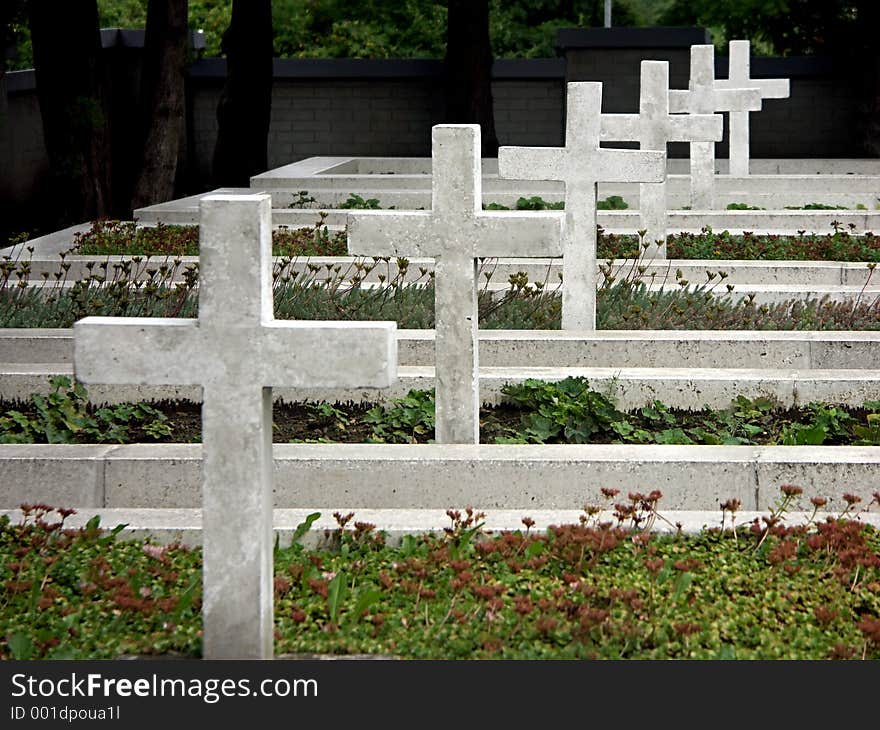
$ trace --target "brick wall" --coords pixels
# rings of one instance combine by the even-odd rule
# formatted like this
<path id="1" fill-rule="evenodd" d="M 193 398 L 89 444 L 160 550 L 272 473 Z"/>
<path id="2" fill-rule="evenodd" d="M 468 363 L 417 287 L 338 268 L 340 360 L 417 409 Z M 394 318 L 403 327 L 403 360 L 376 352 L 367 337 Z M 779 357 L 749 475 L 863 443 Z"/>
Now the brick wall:
<path id="1" fill-rule="evenodd" d="M 430 126 L 439 121 L 442 110 L 441 63 L 435 60 L 374 61 L 276 59 L 268 156 L 271 167 L 319 155 L 430 156 Z M 496 61 L 493 72 L 496 130 L 501 145 L 559 145 L 563 143 L 565 81 L 602 80 L 604 112 L 636 112 L 638 108 L 638 74 L 641 59 L 669 60 L 672 87 L 686 89 L 689 70 L 689 45 L 707 41 L 706 31 L 698 29 L 569 29 L 559 31 L 558 43 L 566 58 Z M 861 157 L 854 130 L 857 112 L 852 73 L 820 58 L 780 59 L 754 58 L 752 76 L 790 78 L 791 98 L 765 101 L 763 111 L 751 115 L 752 157 Z M 9 232 L 23 211 L 38 209 L 40 184 L 47 171 L 33 71 L 8 73 L 0 86 L 0 214 Z M 189 69 L 191 191 L 206 187 L 216 134 L 216 108 L 225 73 L 224 60 L 203 58 Z M 132 52 L 117 63 L 132 64 L 138 40 L 135 36 L 124 38 L 123 46 Z M 716 77 L 727 77 L 727 59 L 716 56 Z M 686 144 L 670 145 L 672 156 L 687 156 Z M 718 157 L 727 157 L 727 140 L 717 145 Z M 115 78 L 136 78 L 125 67 Z M 111 37 L 109 53 L 121 42 Z"/>

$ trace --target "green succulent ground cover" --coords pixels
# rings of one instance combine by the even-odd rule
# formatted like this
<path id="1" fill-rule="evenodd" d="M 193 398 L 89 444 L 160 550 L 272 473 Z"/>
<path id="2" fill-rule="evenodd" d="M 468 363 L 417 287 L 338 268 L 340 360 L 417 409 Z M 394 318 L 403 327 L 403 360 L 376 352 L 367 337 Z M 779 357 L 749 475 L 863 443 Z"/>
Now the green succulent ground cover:
<path id="1" fill-rule="evenodd" d="M 699 234 L 671 234 L 667 244 L 668 256 L 673 259 L 748 260 L 818 260 L 880 262 L 880 238 L 872 233 L 856 235 L 841 225 L 831 234 L 766 235 L 751 233 L 735 235 L 726 231 L 716 232 L 707 227 Z M 152 228 L 136 228 L 134 222 L 114 221 L 97 221 L 88 232 L 74 235 L 73 248 L 75 253 L 85 255 L 131 255 L 178 256 L 198 254 L 198 227 L 163 225 Z M 324 223 L 325 216 L 316 211 L 318 218 L 312 227 L 276 230 L 273 235 L 273 249 L 276 256 L 347 256 L 346 237 L 343 231 L 330 231 Z M 604 259 L 636 258 L 641 252 L 638 236 L 607 234 L 600 230 L 598 257 Z M 534 198 L 520 198 L 516 207 L 523 210 L 536 210 L 559 207 Z M 342 208 L 379 208 L 377 199 L 363 200 L 360 196 L 353 196 Z M 614 195 L 605 201 L 603 207 L 622 210 L 627 204 Z M 490 204 L 487 208 L 504 209 L 504 205 Z"/>
<path id="2" fill-rule="evenodd" d="M 334 514 L 338 526 L 315 548 L 298 544 L 318 512 L 299 526 L 291 547 L 276 546 L 274 556 L 275 654 L 377 654 L 409 659 L 880 659 L 880 533 L 857 520 L 858 497 L 845 494 L 839 507 L 814 496 L 813 508 L 838 509 L 834 516 L 802 526 L 785 526 L 785 515 L 802 490 L 783 484 L 779 500 L 760 521 L 736 523 L 737 502 L 729 499 L 722 507 L 718 525 L 696 535 L 652 533 L 649 529 L 663 519 L 660 493 L 620 495 L 606 488 L 596 504 L 586 503 L 580 522 L 533 531 L 534 520 L 523 514 L 523 529 L 490 534 L 483 529 L 483 514 L 470 508 L 447 511 L 451 523 L 442 533 L 405 537 L 396 545 L 354 513 Z M 201 549 L 118 538 L 122 525 L 105 530 L 94 517 L 83 529 L 64 526 L 73 511 L 45 505 L 22 505 L 25 516 L 19 523 L 0 518 L 0 659 L 86 659 L 141 655 L 200 656 Z M 868 508 L 880 503 L 878 492 Z"/>
<path id="3" fill-rule="evenodd" d="M 482 443 L 521 444 L 571 443 L 757 445 L 880 445 L 880 401 L 868 401 L 858 408 L 815 402 L 796 408 L 784 408 L 770 399 L 738 397 L 727 409 L 675 410 L 658 401 L 631 411 L 621 411 L 610 396 L 590 388 L 587 380 L 578 376 L 553 383 L 534 379 L 504 386 L 505 403 L 481 409 L 480 430 Z M 52 379 L 52 391 L 48 396 L 34 395 L 25 403 L 0 402 L 0 443 L 80 443 L 197 442 L 201 440 L 200 405 L 188 402 L 140 403 L 93 407 L 84 386 L 60 375 Z M 433 440 L 435 421 L 433 391 L 415 390 L 385 405 L 318 402 L 285 403 L 274 406 L 274 442 L 361 443 L 428 443 Z"/>

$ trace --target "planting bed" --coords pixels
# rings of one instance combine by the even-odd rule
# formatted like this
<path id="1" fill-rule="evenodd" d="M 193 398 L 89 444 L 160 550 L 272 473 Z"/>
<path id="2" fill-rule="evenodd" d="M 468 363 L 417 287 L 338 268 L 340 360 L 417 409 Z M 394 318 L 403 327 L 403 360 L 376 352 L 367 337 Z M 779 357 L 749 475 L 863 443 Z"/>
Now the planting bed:
<path id="1" fill-rule="evenodd" d="M 433 530 L 414 536 L 372 511 L 322 513 L 286 511 L 285 541 L 274 552 L 275 648 L 279 657 L 304 658 L 318 653 L 408 659 L 875 659 L 880 657 L 880 623 L 873 617 L 876 600 L 878 532 L 864 522 L 875 516 L 850 502 L 828 523 L 820 501 L 809 514 L 791 514 L 795 489 L 782 490 L 767 519 L 799 520 L 795 526 L 771 528 L 732 501 L 714 515 L 716 527 L 696 535 L 680 534 L 684 525 L 666 523 L 660 492 L 624 496 L 607 489 L 590 496 L 596 504 L 570 516 L 571 521 L 547 523 L 544 514 L 501 516 L 470 509 L 452 510 L 436 516 Z M 114 518 L 133 515 L 107 510 L 87 519 L 74 511 L 31 505 L 0 520 L 0 576 L 8 592 L 0 613 L 0 659 L 111 659 L 135 655 L 200 656 L 201 549 L 142 541 Z M 180 534 L 189 539 L 199 518 L 181 510 L 175 514 Z M 651 535 L 643 529 L 671 530 L 675 535 Z M 150 523 L 141 512 L 138 525 Z"/>
<path id="2" fill-rule="evenodd" d="M 638 199 L 629 189 L 601 188 L 600 197 L 621 194 L 630 209 L 599 211 L 601 257 L 615 257 L 611 265 L 600 260 L 600 332 L 589 336 L 543 329 L 558 327 L 558 259 L 483 261 L 480 360 L 487 437 L 512 435 L 490 426 L 505 385 L 537 377 L 552 381 L 583 375 L 598 391 L 616 394 L 621 410 L 646 407 L 658 399 L 673 409 L 726 408 L 736 396 L 773 398 L 791 410 L 815 400 L 857 408 L 880 398 L 876 329 L 880 323 L 873 273 L 880 224 L 873 197 L 876 181 L 858 176 L 880 170 L 833 168 L 841 179 L 811 169 L 795 171 L 823 181 L 781 178 L 718 182 L 722 200 L 770 210 L 670 211 L 669 229 L 688 233 L 672 237 L 669 261 L 653 259 L 648 249 L 641 261 L 621 259 L 637 251 Z M 430 444 L 275 444 L 277 508 L 327 506 L 420 511 L 469 504 L 487 508 L 578 509 L 587 491 L 606 485 L 630 491 L 662 489 L 669 510 L 712 510 L 733 496 L 749 509 L 764 510 L 787 483 L 839 501 L 843 488 L 869 502 L 880 463 L 876 447 L 829 439 L 822 445 L 686 445 L 655 443 L 449 446 Z M 291 258 L 276 259 L 276 317 L 394 319 L 409 330 L 399 331 L 400 379 L 394 390 L 326 393 L 274 390 L 279 402 L 311 402 L 294 413 L 318 418 L 315 431 L 282 432 L 280 438 L 319 439 L 340 436 L 335 401 L 385 404 L 433 384 L 431 260 L 375 260 L 319 254 L 342 254 L 348 209 L 317 210 L 322 202 L 345 206 L 356 192 L 364 205 L 424 207 L 431 184 L 424 165 L 401 172 L 390 163 L 374 170 L 341 160 L 336 171 L 349 179 L 312 174 L 309 183 L 276 176 L 272 191 L 277 241 L 312 247 L 277 250 Z M 12 507 L 27 497 L 95 508 L 196 508 L 199 504 L 199 444 L 0 446 L 3 469 L 12 477 L 0 503 Z M 156 290 L 184 292 L 149 313 L 155 316 L 196 316 L 195 230 L 180 232 L 190 245 L 133 265 L 130 254 L 65 255 L 64 288 L 106 266 L 112 272 L 117 263 L 125 280 L 163 278 Z M 8 399 L 49 392 L 48 375 L 72 374 L 69 329 L 0 339 L 0 395 Z M 67 327 L 84 314 L 138 313 L 107 304 L 120 289 L 94 280 L 80 306 L 52 322 L 24 317 L 15 325 Z M 25 285 L 53 278 L 75 230 L 35 244 Z M 94 401 L 113 403 L 157 398 L 200 399 L 196 388 L 93 387 Z M 492 177 L 484 178 L 484 202 L 514 207 L 521 196 L 561 199 L 553 185 L 511 186 Z M 139 224 L 197 223 L 197 196 L 136 212 Z M 694 423 L 644 429 L 668 439 L 677 428 L 693 440 Z M 783 206 L 820 202 L 851 210 L 781 210 Z M 801 439 L 819 438 L 815 423 L 802 420 Z M 859 425 L 869 429 L 867 409 L 854 413 Z M 322 294 L 305 302 L 302 283 Z M 349 420 L 345 429 L 367 436 L 365 428 Z M 112 294 L 98 307 L 99 283 Z M 788 190 L 781 196 L 760 189 L 761 184 Z M 667 290 L 651 304 L 650 289 Z M 674 196 L 685 180 L 670 181 Z M 270 184 L 255 180 L 250 193 Z M 499 424 L 517 425 L 518 414 Z"/>

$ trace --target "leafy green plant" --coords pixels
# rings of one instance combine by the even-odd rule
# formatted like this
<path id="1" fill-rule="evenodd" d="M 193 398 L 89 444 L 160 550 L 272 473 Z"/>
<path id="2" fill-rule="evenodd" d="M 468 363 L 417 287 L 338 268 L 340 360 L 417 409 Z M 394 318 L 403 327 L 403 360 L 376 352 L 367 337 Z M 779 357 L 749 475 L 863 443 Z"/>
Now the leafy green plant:
<path id="1" fill-rule="evenodd" d="M 576 443 L 588 443 L 596 433 L 611 431 L 615 423 L 624 418 L 609 398 L 590 389 L 586 379 L 569 377 L 557 382 L 550 383 L 541 380 L 529 379 L 520 384 L 507 384 L 502 387 L 502 394 L 524 411 L 522 416 L 520 433 L 512 438 L 498 438 L 501 443 L 521 442 L 532 443 L 547 443 L 561 441 Z"/>
<path id="2" fill-rule="evenodd" d="M 380 209 L 380 201 L 375 198 L 371 198 L 365 199 L 358 194 L 352 193 L 344 202 L 339 204 L 339 209 Z"/>
<path id="3" fill-rule="evenodd" d="M 81 383 L 73 383 L 65 375 L 51 378 L 52 392 L 47 396 L 36 394 L 31 396 L 30 408 L 13 409 L 0 416 L 0 443 L 103 443 L 108 442 L 129 443 L 136 434 L 149 439 L 157 439 L 171 435 L 171 429 L 164 414 L 158 409 L 146 403 L 122 404 L 94 409 L 89 405 L 87 391 Z"/>
<path id="4" fill-rule="evenodd" d="M 760 207 L 756 206 L 752 206 L 746 203 L 738 202 L 727 203 L 726 210 L 765 210 L 765 208 Z"/>
<path id="5" fill-rule="evenodd" d="M 814 203 L 809 203 L 802 206 L 784 206 L 784 209 L 801 210 L 847 210 L 847 206 L 834 205 L 812 202 Z"/>
<path id="6" fill-rule="evenodd" d="M 392 443 L 415 443 L 419 437 L 426 437 L 434 431 L 435 407 L 433 390 L 411 390 L 405 397 L 393 400 L 388 408 L 377 406 L 368 411 L 363 420 L 372 427 L 373 441 Z"/>
<path id="7" fill-rule="evenodd" d="M 613 195 L 603 199 L 597 200 L 596 206 L 598 210 L 621 210 L 628 209 L 628 205 L 622 197 L 617 195 Z"/>
<path id="8" fill-rule="evenodd" d="M 310 195 L 307 190 L 301 190 L 294 194 L 292 194 L 293 200 L 286 206 L 291 209 L 297 209 L 308 208 L 317 202 L 316 198 Z"/>

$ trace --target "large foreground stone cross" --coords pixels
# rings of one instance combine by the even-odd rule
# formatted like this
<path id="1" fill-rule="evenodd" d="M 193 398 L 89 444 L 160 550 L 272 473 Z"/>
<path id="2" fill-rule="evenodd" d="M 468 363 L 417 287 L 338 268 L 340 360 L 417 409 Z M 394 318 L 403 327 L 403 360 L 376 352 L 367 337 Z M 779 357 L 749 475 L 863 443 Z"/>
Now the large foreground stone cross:
<path id="1" fill-rule="evenodd" d="M 709 142 L 722 140 L 723 134 L 723 118 L 717 114 L 706 114 L 670 115 L 669 110 L 669 62 L 643 60 L 640 69 L 640 109 L 638 115 L 626 114 L 602 114 L 600 140 L 605 141 L 638 141 L 641 150 L 666 151 L 668 141 L 692 142 L 697 141 Z M 667 218 L 668 208 L 666 192 L 666 177 L 660 183 L 640 183 L 639 206 L 641 226 L 646 232 L 646 241 L 659 244 L 658 256 L 666 258 Z"/>
<path id="2" fill-rule="evenodd" d="M 729 66 L 728 79 L 719 79 L 714 82 L 717 89 L 727 89 L 757 88 L 762 98 L 788 98 L 790 94 L 789 79 L 753 79 L 750 75 L 750 40 L 734 40 L 729 42 Z M 730 139 L 729 150 L 730 175 L 737 177 L 749 176 L 750 143 L 749 122 L 749 110 L 743 111 L 731 111 L 729 115 Z"/>
<path id="3" fill-rule="evenodd" d="M 87 317 L 75 323 L 75 376 L 84 383 L 201 385 L 203 389 L 202 424 L 203 574 L 203 658 L 263 659 L 273 656 L 273 531 L 272 386 L 311 387 L 386 387 L 396 379 L 396 324 L 390 323 L 279 321 L 273 320 L 271 265 L 271 199 L 270 195 L 210 195 L 200 203 L 200 274 L 198 319 L 122 318 Z"/>
<path id="4" fill-rule="evenodd" d="M 480 125 L 439 125 L 432 128 L 432 209 L 428 211 L 359 211 L 350 213 L 348 220 L 348 251 L 353 254 L 380 256 L 435 258 L 435 442 L 440 443 L 479 443 L 479 383 L 478 352 L 477 259 L 484 257 L 532 257 L 559 256 L 561 252 L 562 213 L 551 212 L 482 211 Z"/>
<path id="5" fill-rule="evenodd" d="M 762 105 L 760 91 L 756 88 L 721 89 L 716 86 L 714 71 L 714 45 L 692 45 L 690 56 L 690 77 L 688 90 L 670 90 L 669 95 L 670 111 L 674 113 L 709 114 L 719 111 L 742 112 L 760 110 Z M 714 175 L 715 147 L 714 142 L 690 142 L 691 207 L 700 210 L 710 210 L 714 208 Z"/>
<path id="6" fill-rule="evenodd" d="M 562 327 L 568 330 L 596 330 L 596 284 L 597 274 L 596 251 L 597 237 L 596 220 L 597 182 L 660 182 L 666 178 L 666 152 L 606 149 L 599 148 L 602 83 L 598 82 L 572 82 L 567 85 L 567 111 L 565 148 L 535 147 L 501 147 L 498 154 L 499 177 L 534 180 L 557 180 L 565 182 L 565 228 L 563 250 L 563 282 Z"/>

